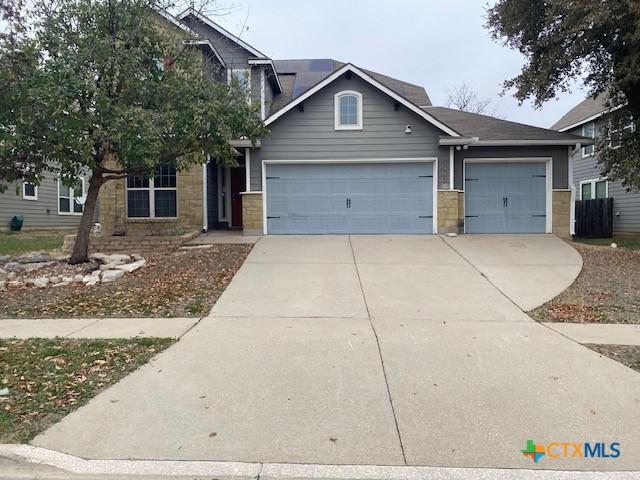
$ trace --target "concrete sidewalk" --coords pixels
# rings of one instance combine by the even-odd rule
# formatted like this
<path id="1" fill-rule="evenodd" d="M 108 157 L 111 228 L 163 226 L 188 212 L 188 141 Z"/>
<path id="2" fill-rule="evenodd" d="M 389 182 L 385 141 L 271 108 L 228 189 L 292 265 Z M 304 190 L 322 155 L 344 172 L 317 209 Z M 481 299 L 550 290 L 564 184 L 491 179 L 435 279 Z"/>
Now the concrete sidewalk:
<path id="1" fill-rule="evenodd" d="M 0 338 L 50 338 L 61 337 L 81 339 L 150 337 L 165 338 L 179 338 L 201 319 L 195 317 L 193 318 L 97 318 L 90 319 L 84 318 L 60 319 L 0 319 Z"/>
<path id="2" fill-rule="evenodd" d="M 553 330 L 582 344 L 599 344 L 622 345 L 640 345 L 640 325 L 636 324 L 584 324 L 570 323 L 548 322 L 543 324 Z"/>

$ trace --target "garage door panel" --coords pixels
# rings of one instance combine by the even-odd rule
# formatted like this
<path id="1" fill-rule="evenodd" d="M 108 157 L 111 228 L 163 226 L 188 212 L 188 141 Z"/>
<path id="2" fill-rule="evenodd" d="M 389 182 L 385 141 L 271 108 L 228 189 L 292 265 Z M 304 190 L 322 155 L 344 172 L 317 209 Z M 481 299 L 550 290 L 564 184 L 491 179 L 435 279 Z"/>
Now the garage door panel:
<path id="1" fill-rule="evenodd" d="M 494 163 L 470 163 L 465 165 L 465 232 L 470 233 L 544 233 L 546 229 L 546 166 L 544 162 L 496 162 Z"/>
<path id="2" fill-rule="evenodd" d="M 268 233 L 274 234 L 375 233 L 432 233 L 433 194 L 432 163 L 382 163 L 368 164 L 364 163 L 346 164 L 279 164 L 267 165 L 267 219 Z"/>

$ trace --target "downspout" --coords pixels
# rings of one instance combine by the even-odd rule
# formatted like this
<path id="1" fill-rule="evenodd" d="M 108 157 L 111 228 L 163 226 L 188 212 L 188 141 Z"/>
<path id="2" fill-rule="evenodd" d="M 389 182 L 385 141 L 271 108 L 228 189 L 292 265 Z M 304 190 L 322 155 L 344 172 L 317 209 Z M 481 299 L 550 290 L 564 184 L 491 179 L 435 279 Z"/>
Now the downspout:
<path id="1" fill-rule="evenodd" d="M 207 153 L 207 160 L 202 166 L 202 181 L 203 203 L 203 218 L 202 233 L 206 233 L 208 230 L 208 188 L 207 175 L 208 165 L 210 161 L 210 157 Z"/>

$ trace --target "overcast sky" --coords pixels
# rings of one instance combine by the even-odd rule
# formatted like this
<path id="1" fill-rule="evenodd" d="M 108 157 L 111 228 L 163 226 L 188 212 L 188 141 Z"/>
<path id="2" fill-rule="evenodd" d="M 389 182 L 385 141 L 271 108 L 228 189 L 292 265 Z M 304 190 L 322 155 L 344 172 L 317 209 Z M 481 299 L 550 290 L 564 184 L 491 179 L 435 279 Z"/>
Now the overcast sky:
<path id="1" fill-rule="evenodd" d="M 579 86 L 570 94 L 564 94 L 557 100 L 550 101 L 539 111 L 527 103 L 521 106 L 510 94 L 500 97 L 500 82 L 516 75 L 523 63 L 522 57 L 516 52 L 494 42 L 484 27 L 486 0 L 231 0 L 235 8 L 230 15 L 212 18 L 235 34 L 239 34 L 246 19 L 247 30 L 242 33 L 243 39 L 272 58 L 333 58 L 424 86 L 434 105 L 445 105 L 447 89 L 464 82 L 470 86 L 482 97 L 491 97 L 498 115 L 507 119 L 544 127 L 548 127 L 584 98 L 584 93 Z M 218 6 L 225 6 L 225 0 L 218 0 Z"/>

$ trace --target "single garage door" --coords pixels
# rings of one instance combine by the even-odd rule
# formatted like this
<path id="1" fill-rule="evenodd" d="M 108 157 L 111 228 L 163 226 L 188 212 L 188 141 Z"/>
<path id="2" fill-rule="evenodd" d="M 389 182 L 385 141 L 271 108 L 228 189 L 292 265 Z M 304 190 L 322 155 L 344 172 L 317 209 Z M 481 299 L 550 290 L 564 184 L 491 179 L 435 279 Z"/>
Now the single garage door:
<path id="1" fill-rule="evenodd" d="M 433 217 L 433 178 L 432 163 L 343 163 L 337 164 L 266 164 L 267 234 L 338 234 L 361 233 L 365 234 L 386 233 L 432 233 Z"/>
<path id="2" fill-rule="evenodd" d="M 546 166 L 545 162 L 519 163 L 465 163 L 465 233 L 545 233 L 546 228 Z"/>

